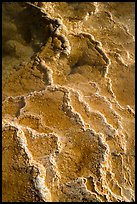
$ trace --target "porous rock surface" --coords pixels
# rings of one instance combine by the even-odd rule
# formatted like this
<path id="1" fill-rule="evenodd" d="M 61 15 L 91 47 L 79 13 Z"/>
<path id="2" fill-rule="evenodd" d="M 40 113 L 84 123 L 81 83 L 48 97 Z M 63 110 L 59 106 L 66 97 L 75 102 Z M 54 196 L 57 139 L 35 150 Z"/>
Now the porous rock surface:
<path id="1" fill-rule="evenodd" d="M 2 200 L 8 202 L 62 202 L 134 202 L 135 187 L 134 140 L 135 115 L 134 108 L 134 83 L 135 65 L 134 46 L 135 18 L 134 3 L 128 2 L 35 2 L 19 3 L 3 2 L 2 7 L 2 126 Z"/>

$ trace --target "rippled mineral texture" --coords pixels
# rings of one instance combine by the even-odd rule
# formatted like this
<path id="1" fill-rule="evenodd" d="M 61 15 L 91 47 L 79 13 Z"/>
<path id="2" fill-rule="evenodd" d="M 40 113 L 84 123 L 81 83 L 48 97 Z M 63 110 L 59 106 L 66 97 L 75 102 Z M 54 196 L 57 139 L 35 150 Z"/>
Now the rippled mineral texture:
<path id="1" fill-rule="evenodd" d="M 134 202 L 135 187 L 134 132 L 134 89 L 135 60 L 134 51 L 135 13 L 134 8 L 136 4 L 129 2 L 60 2 L 6 2 L 2 2 L 2 106 L 2 119 L 3 127 L 2 150 L 2 202 L 44 202 L 48 201 L 65 202 Z"/>

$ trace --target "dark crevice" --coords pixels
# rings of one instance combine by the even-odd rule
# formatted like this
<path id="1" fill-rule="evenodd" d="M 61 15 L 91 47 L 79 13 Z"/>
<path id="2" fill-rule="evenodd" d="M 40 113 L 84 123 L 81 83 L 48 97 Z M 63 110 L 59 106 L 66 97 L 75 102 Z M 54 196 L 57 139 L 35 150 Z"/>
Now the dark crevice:
<path id="1" fill-rule="evenodd" d="M 25 106 L 25 101 L 23 96 L 19 102 L 19 109 L 16 114 L 16 117 L 19 117 L 20 116 L 20 112 L 23 107 Z"/>

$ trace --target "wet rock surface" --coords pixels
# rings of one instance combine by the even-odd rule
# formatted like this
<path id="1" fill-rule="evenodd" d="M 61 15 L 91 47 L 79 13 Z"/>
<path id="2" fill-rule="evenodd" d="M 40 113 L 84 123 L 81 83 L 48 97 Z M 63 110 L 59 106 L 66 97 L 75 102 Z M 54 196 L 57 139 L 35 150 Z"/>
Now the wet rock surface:
<path id="1" fill-rule="evenodd" d="M 7 2 L 2 4 L 2 123 L 3 127 L 2 152 L 2 196 L 3 202 L 100 202 L 130 202 L 135 201 L 135 133 L 134 88 L 135 74 L 135 60 L 134 51 L 135 39 L 134 35 L 135 29 L 135 4 L 130 2 L 98 2 L 37 2 L 17 3 Z"/>

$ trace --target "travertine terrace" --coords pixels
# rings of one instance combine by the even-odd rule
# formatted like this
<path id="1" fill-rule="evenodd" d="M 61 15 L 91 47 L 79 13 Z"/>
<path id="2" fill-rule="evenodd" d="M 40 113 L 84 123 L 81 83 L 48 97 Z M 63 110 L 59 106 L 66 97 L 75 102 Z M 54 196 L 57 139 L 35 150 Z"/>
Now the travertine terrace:
<path id="1" fill-rule="evenodd" d="M 135 28 L 135 4 L 131 2 L 41 2 L 30 2 L 22 3 L 8 2 L 2 4 L 2 198 L 3 202 L 78 202 L 134 202 L 135 186 L 135 161 L 134 140 L 135 142 L 134 123 L 135 116 L 134 109 L 134 89 L 135 61 L 134 50 L 135 40 L 134 36 Z"/>

